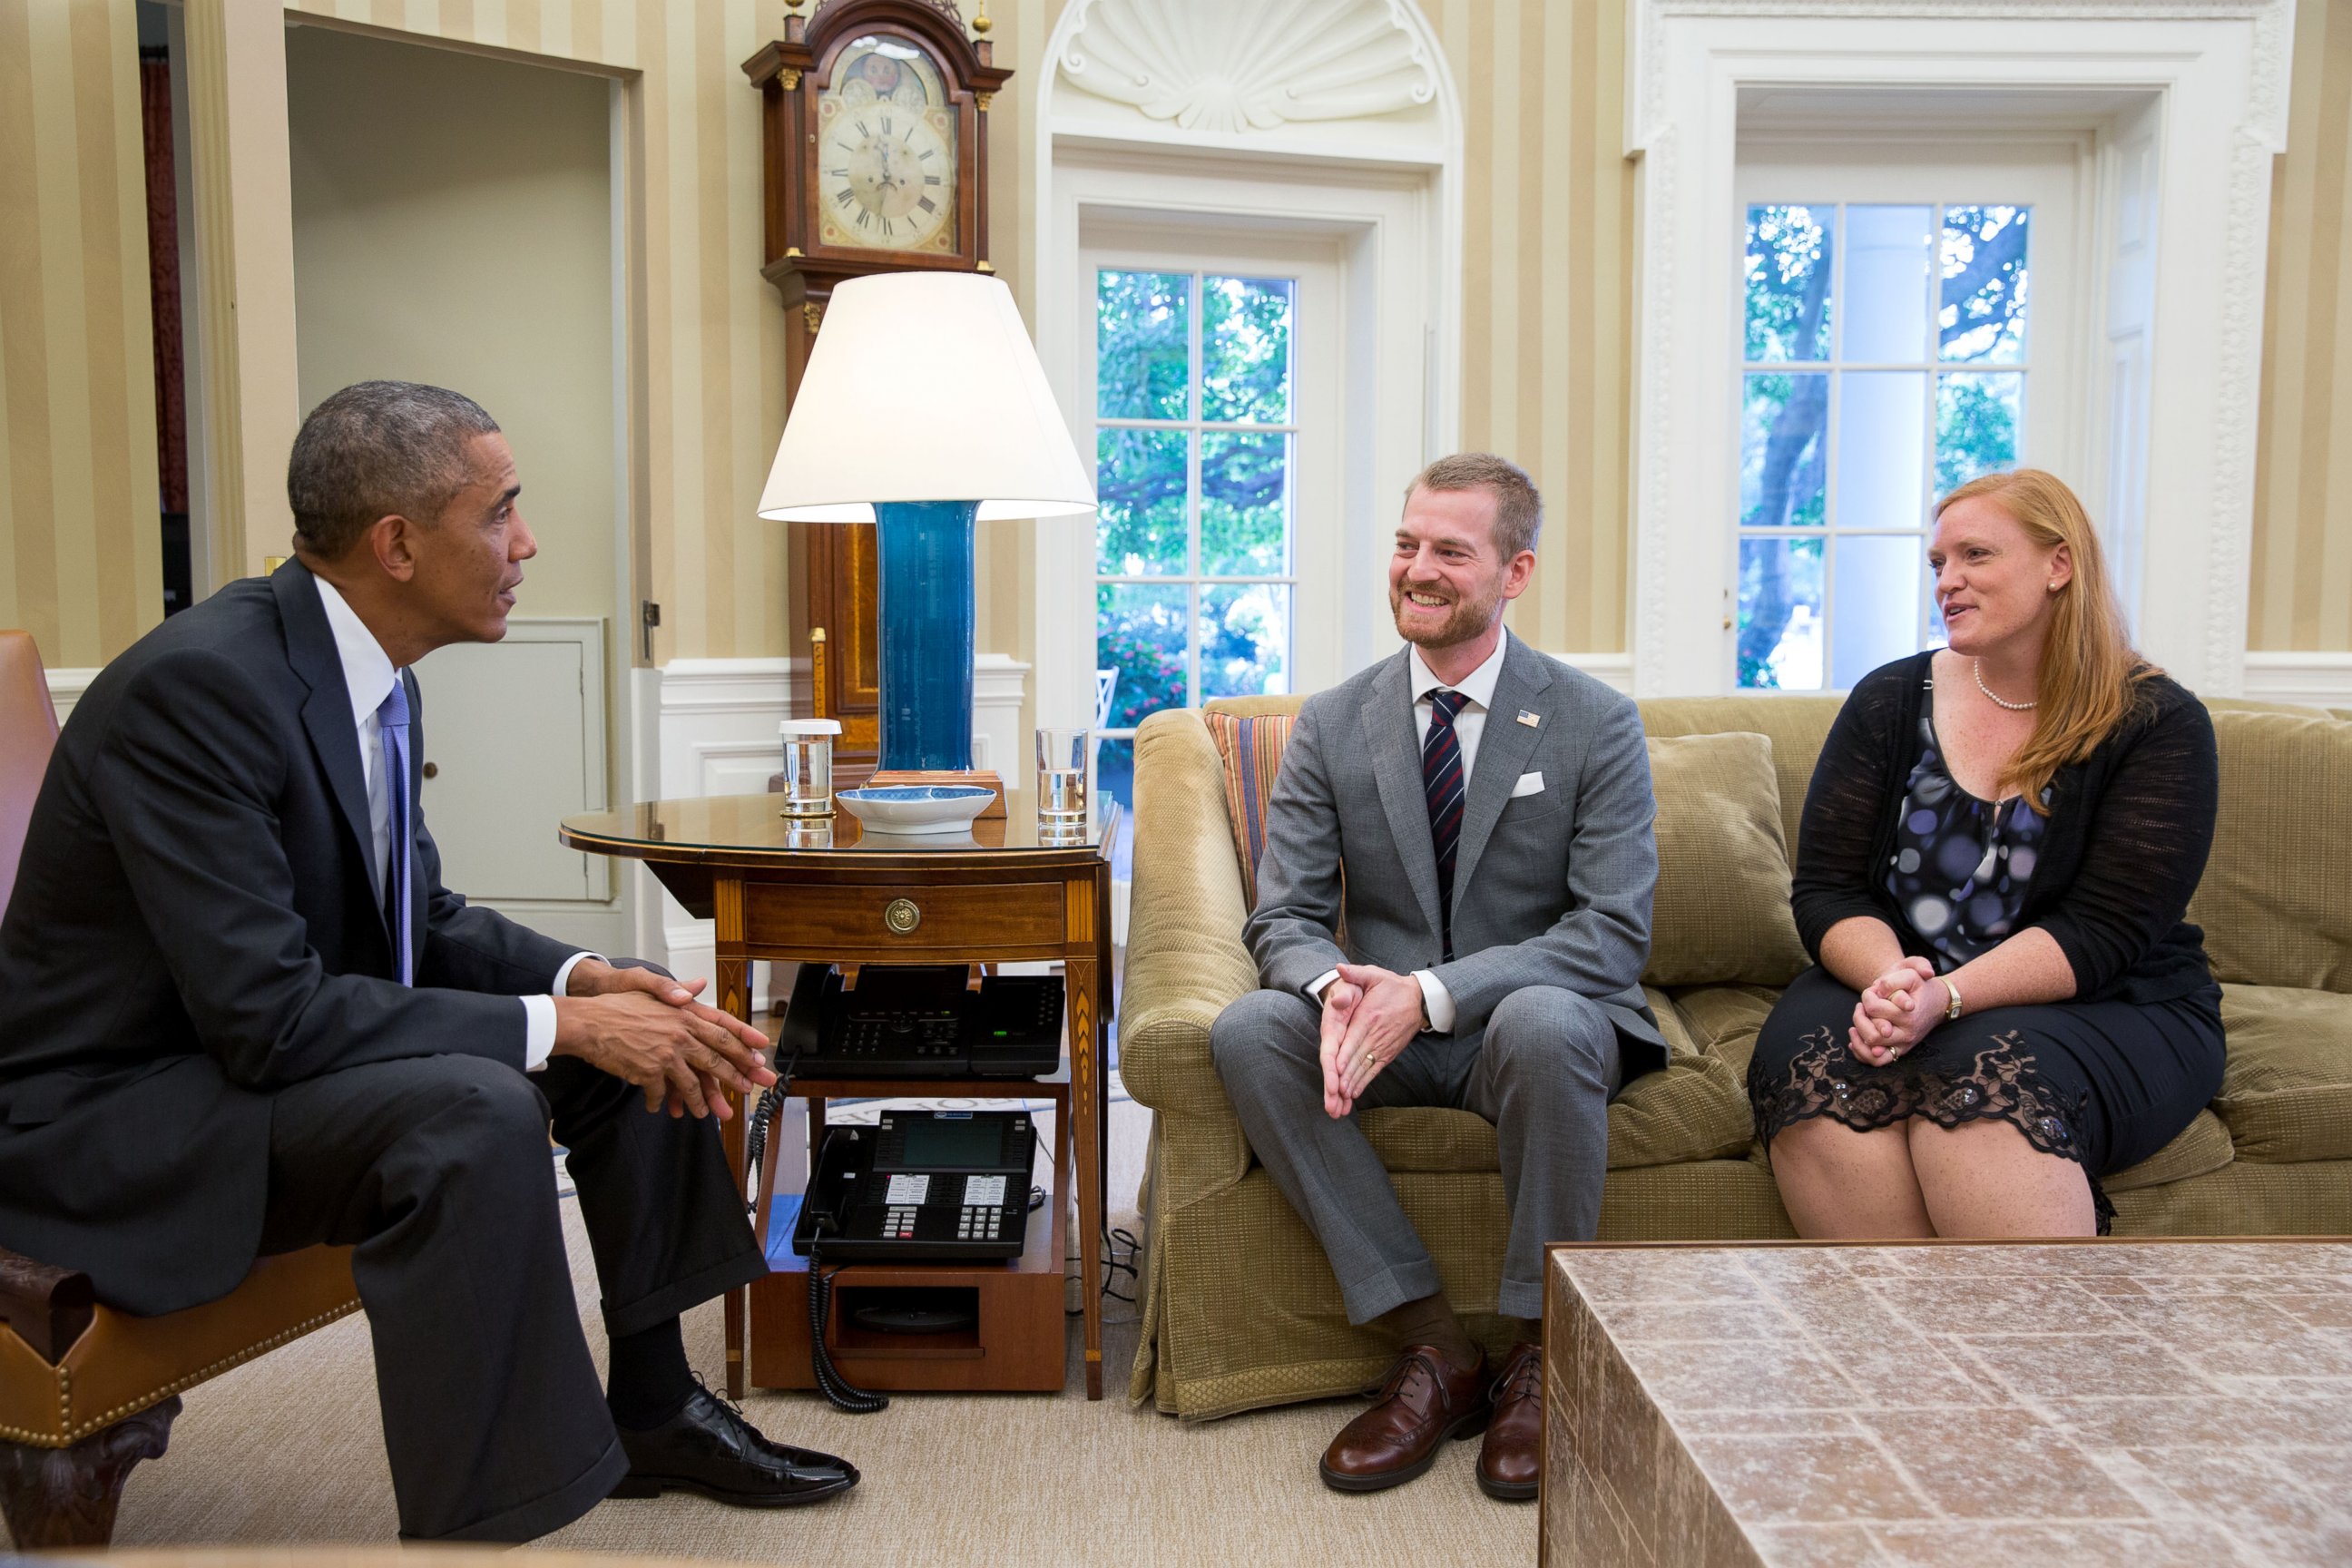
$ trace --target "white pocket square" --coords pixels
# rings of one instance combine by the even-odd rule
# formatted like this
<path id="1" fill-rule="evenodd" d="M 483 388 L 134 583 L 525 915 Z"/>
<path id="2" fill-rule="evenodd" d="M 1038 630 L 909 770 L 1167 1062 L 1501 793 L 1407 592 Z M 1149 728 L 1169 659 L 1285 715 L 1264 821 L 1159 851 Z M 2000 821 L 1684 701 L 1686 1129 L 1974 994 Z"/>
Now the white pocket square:
<path id="1" fill-rule="evenodd" d="M 1510 798 L 1515 799 L 1541 793 L 1545 787 L 1544 777 L 1540 771 L 1521 773 L 1510 792 Z"/>

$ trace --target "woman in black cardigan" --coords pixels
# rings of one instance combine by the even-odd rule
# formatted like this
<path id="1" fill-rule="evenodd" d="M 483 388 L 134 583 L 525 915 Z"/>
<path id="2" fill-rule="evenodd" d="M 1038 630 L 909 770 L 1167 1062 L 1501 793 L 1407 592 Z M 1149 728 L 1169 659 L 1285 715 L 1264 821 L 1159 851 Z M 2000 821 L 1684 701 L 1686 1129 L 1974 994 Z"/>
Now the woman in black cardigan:
<path id="1" fill-rule="evenodd" d="M 2089 519 L 2072 491 L 2048 473 L 2021 469 L 1963 485 L 1940 504 L 1928 553 L 1950 646 L 1883 666 L 1853 689 L 1824 745 L 1806 800 L 1792 897 L 1797 926 L 1816 964 L 1790 984 L 1759 1035 L 1748 1089 L 1784 1205 L 1807 1237 L 2085 1236 L 2105 1230 L 2111 1212 L 2097 1178 L 2156 1153 L 2219 1090 L 2224 1052 L 2219 998 L 2196 928 L 2181 920 L 2210 848 L 2218 787 L 2213 731 L 2201 703 L 2131 649 Z"/>

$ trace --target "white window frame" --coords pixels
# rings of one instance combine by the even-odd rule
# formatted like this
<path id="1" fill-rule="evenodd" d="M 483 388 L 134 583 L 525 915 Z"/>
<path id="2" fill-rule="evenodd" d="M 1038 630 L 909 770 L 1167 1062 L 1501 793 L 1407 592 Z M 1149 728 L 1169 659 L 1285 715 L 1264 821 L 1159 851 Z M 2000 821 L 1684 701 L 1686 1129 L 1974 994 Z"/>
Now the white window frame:
<path id="1" fill-rule="evenodd" d="M 2145 454 L 2145 473 L 2095 474 L 2094 512 L 2117 493 L 2145 496 L 2140 581 L 2125 588 L 2147 652 L 2194 689 L 2235 694 L 2242 680 L 2270 181 L 2273 155 L 2284 148 L 2291 0 L 2195 0 L 2088 9 L 2064 0 L 1804 0 L 1731 6 L 1706 0 L 1631 0 L 1627 150 L 1640 159 L 1642 308 L 1635 458 L 1633 654 L 1636 689 L 1644 695 L 1726 691 L 1734 668 L 1722 651 L 1728 613 L 1717 575 L 1688 572 L 1689 562 L 1719 558 L 1727 468 L 1738 459 L 1721 432 L 1737 375 L 1738 310 L 1721 271 L 1741 247 L 1736 188 L 1742 90 L 1778 87 L 1851 90 L 1860 110 L 1841 127 L 1857 139 L 1911 129 L 1941 94 L 2030 94 L 2043 114 L 2072 110 L 2083 129 L 2110 140 L 2154 117 L 2153 174 L 2138 199 L 2153 210 L 2149 353 L 2138 386 L 2120 386 L 2121 362 L 2102 353 L 2088 399 L 2106 425 L 2145 399 L 2145 439 L 2117 426 L 2101 453 Z M 2099 233 L 2115 234 L 2123 185 L 2101 159 Z"/>
<path id="2" fill-rule="evenodd" d="M 1812 362 L 1746 362 L 1744 289 L 1737 306 L 1742 319 L 1731 350 L 1738 363 L 1727 429 L 1735 453 L 1723 514 L 1730 539 L 1725 555 L 1726 605 L 1734 624 L 1724 638 L 1727 690 L 1736 690 L 1740 540 L 1764 535 L 1740 527 L 1738 454 L 1746 375 L 1827 374 L 1832 378 L 1823 450 L 1831 490 L 1824 540 L 1825 606 L 1834 623 L 1835 539 L 1869 535 L 1925 536 L 1925 499 L 1917 527 L 1850 526 L 1842 519 L 1835 486 L 1839 466 L 1841 374 L 1885 370 L 1921 372 L 1927 375 L 1926 455 L 1933 471 L 1937 380 L 1944 374 L 2021 373 L 2022 390 L 2017 461 L 2084 480 L 2099 457 L 2081 391 L 2094 313 L 2085 308 L 2083 258 L 2089 247 L 2096 151 L 2092 135 L 2062 138 L 1946 136 L 1928 141 L 1877 140 L 1864 151 L 1842 139 L 1743 139 L 1735 188 L 1742 228 L 1753 205 L 1811 205 L 1839 208 L 1832 288 L 1842 302 L 1848 238 L 1843 211 L 1857 205 L 1927 205 L 1937 215 L 1955 205 L 2014 205 L 2032 208 L 2028 259 L 2032 289 L 2023 357 L 2012 363 L 1929 358 L 1916 363 L 1868 363 L 1843 359 L 1842 336 L 1834 355 Z M 1924 637 L 1930 609 L 1923 546 L 1917 615 Z M 1824 627 L 1825 672 L 1834 662 L 1833 630 Z M 1740 249 L 1727 262 L 1732 287 L 1739 289 Z M 1776 531 L 1775 536 L 1813 537 L 1800 531 Z"/>
<path id="3" fill-rule="evenodd" d="M 1255 234 L 1266 244 L 1318 247 L 1336 258 L 1342 311 L 1338 384 L 1340 440 L 1335 550 L 1328 560 L 1297 563 L 1301 577 L 1324 576 L 1337 602 L 1336 640 L 1310 648 L 1301 638 L 1293 690 L 1311 691 L 1399 647 L 1387 614 L 1381 545 L 1412 473 L 1454 439 L 1450 405 L 1442 416 L 1432 396 L 1436 375 L 1424 241 L 1430 191 L 1424 175 L 1408 171 L 1256 163 L 1180 151 L 1074 147 L 1056 160 L 1054 237 L 1035 321 L 1042 360 L 1073 431 L 1092 429 L 1094 332 L 1076 330 L 1091 317 L 1074 304 L 1095 295 L 1085 238 L 1097 229 L 1193 227 L 1213 253 L 1219 235 Z M 1035 523 L 1038 723 L 1087 723 L 1094 711 L 1094 519 L 1087 517 Z"/>
<path id="4" fill-rule="evenodd" d="M 1103 268 L 1181 275 L 1192 279 L 1186 416 L 1177 420 L 1108 417 L 1096 414 L 1096 366 L 1090 359 L 1083 389 L 1093 431 L 1128 427 L 1185 433 L 1188 440 L 1187 562 L 1177 574 L 1133 575 L 1096 572 L 1094 584 L 1206 589 L 1265 582 L 1290 589 L 1283 671 L 1285 691 L 1311 691 L 1346 673 L 1323 668 L 1340 643 L 1337 577 L 1324 568 L 1339 557 L 1341 535 L 1337 507 L 1339 389 L 1345 376 L 1341 345 L 1339 259 L 1332 241 L 1267 241 L 1267 237 L 1206 230 L 1187 231 L 1121 226 L 1089 226 L 1082 254 L 1087 277 Z M 1283 279 L 1294 283 L 1289 421 L 1279 424 L 1209 423 L 1202 418 L 1199 399 L 1204 321 L 1198 279 L 1210 276 Z M 1286 489 L 1288 559 L 1286 573 L 1264 575 L 1208 574 L 1199 555 L 1201 437 L 1221 434 L 1286 435 L 1291 438 Z M 1198 592 L 1188 595 L 1187 690 L 1199 692 Z M 1091 289 L 1071 302 L 1092 319 L 1097 294 Z M 1082 437 L 1090 467 L 1096 459 L 1092 439 Z"/>

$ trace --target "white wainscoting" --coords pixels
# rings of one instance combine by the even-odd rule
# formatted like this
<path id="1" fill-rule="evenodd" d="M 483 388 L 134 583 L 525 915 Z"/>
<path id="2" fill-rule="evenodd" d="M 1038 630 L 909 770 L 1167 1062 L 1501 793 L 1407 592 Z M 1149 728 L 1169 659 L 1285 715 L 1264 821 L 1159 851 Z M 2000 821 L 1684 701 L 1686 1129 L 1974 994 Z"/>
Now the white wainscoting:
<path id="1" fill-rule="evenodd" d="M 2292 651 L 2250 651 L 2245 655 L 2243 693 L 2248 699 L 2341 709 L 2352 709 L 2352 652 Z"/>
<path id="2" fill-rule="evenodd" d="M 45 673 L 58 721 L 61 726 L 69 715 L 75 704 L 99 673 L 100 668 L 64 668 L 48 669 Z"/>
<path id="3" fill-rule="evenodd" d="M 1602 681 L 1621 692 L 1631 694 L 1633 689 L 1634 661 L 1631 652 L 1553 652 L 1551 657 Z"/>
<path id="4" fill-rule="evenodd" d="M 810 671 L 805 658 L 676 659 L 657 672 L 656 711 L 640 716 L 658 740 L 658 795 L 663 798 L 761 793 L 781 765 L 778 722 L 811 706 Z M 982 653 L 975 659 L 973 735 L 974 766 L 998 770 L 1009 793 L 1008 809 L 1022 811 L 1034 757 L 1020 722 L 1030 666 L 1007 655 Z M 665 892 L 660 898 L 660 934 L 667 966 L 680 974 L 712 975 L 714 940 L 710 922 L 694 920 Z M 754 1006 L 766 1005 L 764 970 L 755 976 Z"/>

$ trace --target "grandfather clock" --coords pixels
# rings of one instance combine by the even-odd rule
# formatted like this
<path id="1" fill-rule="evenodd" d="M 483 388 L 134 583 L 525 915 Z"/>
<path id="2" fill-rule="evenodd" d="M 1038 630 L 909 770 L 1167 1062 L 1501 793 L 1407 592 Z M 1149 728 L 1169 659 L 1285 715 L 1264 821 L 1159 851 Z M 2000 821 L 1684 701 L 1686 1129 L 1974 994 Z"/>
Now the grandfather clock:
<path id="1" fill-rule="evenodd" d="M 806 18 L 791 0 L 783 34 L 741 67 L 763 99 L 764 277 L 780 289 L 786 310 L 787 397 L 795 396 L 831 292 L 840 281 L 871 273 L 915 268 L 989 272 L 986 118 L 992 98 L 1013 73 L 992 66 L 991 43 L 969 38 L 954 0 L 822 0 Z M 880 755 L 876 531 L 870 523 L 807 526 L 805 568 L 794 583 L 799 624 L 813 636 L 818 710 L 844 723 L 835 770 L 843 787 L 863 781 Z M 972 30 L 988 31 L 984 2 Z"/>

